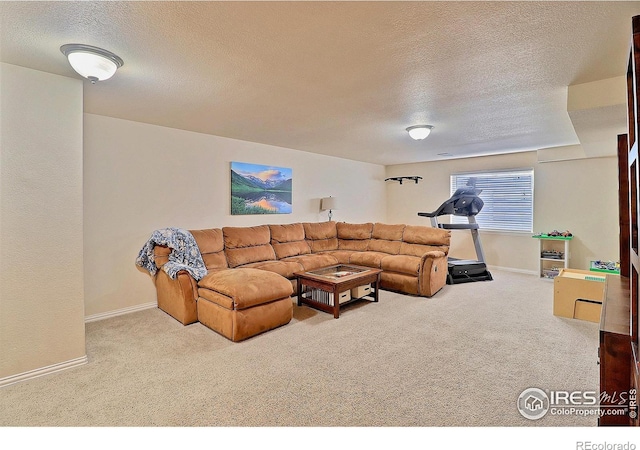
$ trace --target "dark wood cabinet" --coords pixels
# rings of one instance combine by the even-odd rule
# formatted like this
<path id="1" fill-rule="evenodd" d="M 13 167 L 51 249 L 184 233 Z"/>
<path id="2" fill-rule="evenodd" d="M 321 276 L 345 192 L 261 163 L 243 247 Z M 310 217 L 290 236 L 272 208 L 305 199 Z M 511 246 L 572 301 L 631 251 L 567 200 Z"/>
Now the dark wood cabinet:
<path id="1" fill-rule="evenodd" d="M 598 422 L 600 426 L 615 425 L 638 425 L 636 392 L 639 384 L 640 365 L 638 367 L 638 274 L 640 270 L 639 244 L 638 240 L 639 210 L 638 198 L 640 177 L 638 157 L 638 96 L 640 61 L 640 15 L 632 18 L 631 38 L 627 71 L 627 88 L 628 130 L 627 134 L 618 136 L 618 168 L 620 228 L 620 276 L 607 275 L 606 291 L 601 313 L 599 358 L 600 362 L 600 387 L 601 415 Z M 614 414 L 619 409 L 625 409 L 625 414 Z"/>
<path id="2" fill-rule="evenodd" d="M 600 340 L 599 349 L 600 375 L 600 395 L 601 415 L 598 422 L 600 426 L 613 425 L 629 425 L 629 413 L 619 414 L 621 408 L 629 408 L 629 398 L 631 387 L 631 364 L 632 358 L 630 336 L 629 316 L 630 312 L 629 289 L 629 278 L 615 275 L 607 275 L 605 294 L 602 308 L 599 335 Z"/>

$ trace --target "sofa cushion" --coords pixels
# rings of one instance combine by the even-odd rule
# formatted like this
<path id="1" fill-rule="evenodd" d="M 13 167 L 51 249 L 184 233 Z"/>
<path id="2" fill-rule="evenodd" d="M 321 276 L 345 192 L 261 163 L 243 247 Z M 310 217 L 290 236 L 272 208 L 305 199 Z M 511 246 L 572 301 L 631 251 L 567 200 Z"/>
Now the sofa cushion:
<path id="1" fill-rule="evenodd" d="M 223 227 L 222 230 L 224 238 L 225 253 L 229 267 L 233 268 L 242 265 L 254 262 L 267 261 L 276 259 L 275 253 L 270 243 L 271 236 L 269 227 L 266 225 L 253 227 Z"/>
<path id="2" fill-rule="evenodd" d="M 282 260 L 276 261 L 264 261 L 251 263 L 237 267 L 238 268 L 252 268 L 274 272 L 288 279 L 295 278 L 294 273 L 303 271 L 305 269 L 298 261 Z"/>
<path id="3" fill-rule="evenodd" d="M 291 283 L 285 278 L 273 272 L 249 268 L 237 268 L 239 269 L 218 271 L 207 275 L 198 282 L 199 292 L 203 289 L 207 289 L 223 296 L 233 303 L 233 308 L 239 310 L 291 296 L 293 289 Z"/>
<path id="4" fill-rule="evenodd" d="M 401 241 L 393 241 L 381 239 L 371 239 L 367 247 L 367 251 L 372 251 L 381 252 L 393 255 L 400 253 Z"/>
<path id="5" fill-rule="evenodd" d="M 221 305 L 221 300 L 224 296 L 208 290 L 206 291 L 217 298 L 210 299 L 203 297 L 198 298 L 198 319 L 202 324 L 234 342 L 238 342 L 264 332 L 289 323 L 293 316 L 293 305 L 290 298 L 284 298 L 252 307 L 238 310 Z"/>
<path id="6" fill-rule="evenodd" d="M 332 250 L 336 250 L 338 246 L 336 222 L 330 221 L 329 222 L 309 223 L 303 223 L 305 238 L 313 253 L 322 252 Z"/>
<path id="7" fill-rule="evenodd" d="M 338 249 L 343 250 L 348 250 L 360 252 L 363 252 L 367 250 L 369 242 L 369 239 L 364 239 L 360 240 L 352 239 L 347 240 L 345 239 L 338 239 Z"/>
<path id="8" fill-rule="evenodd" d="M 418 277 L 422 260 L 423 259 L 417 256 L 397 255 L 389 255 L 381 260 L 381 269 L 387 272 L 401 273 Z"/>
<path id="9" fill-rule="evenodd" d="M 421 226 L 407 225 L 404 230 L 402 242 L 427 245 L 439 246 L 443 245 L 450 246 L 450 241 L 451 231 L 433 227 Z"/>
<path id="10" fill-rule="evenodd" d="M 381 262 L 385 257 L 389 256 L 387 253 L 368 251 L 364 252 L 354 252 L 350 257 L 349 263 L 351 264 L 369 267 L 376 268 L 380 268 Z"/>
<path id="11" fill-rule="evenodd" d="M 307 223 L 303 223 L 303 227 L 305 232 L 305 239 L 319 240 L 324 239 L 337 238 L 336 222 L 328 221 L 329 222 Z"/>
<path id="12" fill-rule="evenodd" d="M 293 305 L 289 297 L 248 308 L 237 310 L 220 305 L 218 299 L 211 300 L 207 298 L 199 297 L 197 305 L 197 312 L 198 320 L 204 325 L 234 342 L 238 342 L 267 331 L 286 324 L 292 320 Z M 218 293 L 218 297 L 224 297 Z"/>
<path id="13" fill-rule="evenodd" d="M 430 251 L 441 251 L 446 254 L 448 254 L 449 247 L 444 245 L 440 246 L 405 243 L 403 242 L 400 247 L 399 254 L 404 255 L 416 256 L 419 257 Z"/>
<path id="14" fill-rule="evenodd" d="M 335 258 L 337 260 L 338 264 L 348 264 L 350 260 L 351 255 L 358 252 L 350 250 L 333 250 L 335 251 L 330 251 L 326 253 L 329 254 Z"/>
<path id="15" fill-rule="evenodd" d="M 303 255 L 311 253 L 311 250 L 307 242 L 303 240 L 304 241 L 291 242 L 279 244 L 272 244 L 277 259 L 281 259 L 292 256 Z"/>
<path id="16" fill-rule="evenodd" d="M 304 271 L 308 271 L 313 270 L 324 267 L 327 267 L 338 264 L 338 261 L 335 257 L 328 253 L 319 253 L 315 254 L 311 254 L 291 257 L 282 261 L 294 261 L 302 266 Z"/>
<path id="17" fill-rule="evenodd" d="M 208 270 L 227 268 L 228 266 L 226 257 L 224 253 L 224 243 L 223 234 L 221 229 L 215 228 L 217 229 L 190 230 L 200 250 L 205 265 Z"/>
<path id="18" fill-rule="evenodd" d="M 230 269 L 243 265 L 254 262 L 271 261 L 275 261 L 276 259 L 275 253 L 271 245 L 267 244 L 259 246 L 231 249 L 224 249 Z"/>
<path id="19" fill-rule="evenodd" d="M 437 250 L 448 254 L 450 242 L 451 231 L 432 227 L 407 225 L 403 234 L 403 241 L 399 253 L 404 255 L 421 256 L 427 252 Z"/>
<path id="20" fill-rule="evenodd" d="M 372 231 L 372 237 L 368 244 L 367 249 L 369 251 L 381 252 L 395 255 L 399 253 L 404 229 L 406 225 L 390 225 L 378 223 L 375 223 Z"/>
<path id="21" fill-rule="evenodd" d="M 373 223 L 353 224 L 341 222 L 336 224 L 337 235 L 338 239 L 360 240 L 369 239 L 372 237 Z"/>
<path id="22" fill-rule="evenodd" d="M 283 243 L 299 241 L 303 241 L 305 238 L 305 233 L 303 225 L 300 223 L 293 223 L 295 224 L 275 225 L 269 225 L 271 236 L 271 243 Z"/>
<path id="23" fill-rule="evenodd" d="M 338 249 L 343 250 L 366 251 L 372 234 L 373 223 L 357 224 L 351 224 L 340 222 L 336 225 L 338 237 Z"/>
<path id="24" fill-rule="evenodd" d="M 378 239 L 394 241 L 402 241 L 403 237 L 404 230 L 407 225 L 401 224 L 391 225 L 379 223 L 374 223 L 372 231 L 372 239 Z"/>
<path id="25" fill-rule="evenodd" d="M 300 223 L 295 224 L 281 225 L 268 225 L 271 232 L 271 244 L 274 249 L 277 259 L 282 259 L 287 257 L 307 254 L 311 253 L 311 249 L 305 238 L 304 226 Z"/>
<path id="26" fill-rule="evenodd" d="M 271 237 L 270 230 L 268 225 L 260 225 L 262 226 L 246 227 L 224 227 L 222 228 L 224 239 L 225 248 L 241 248 L 270 244 Z"/>

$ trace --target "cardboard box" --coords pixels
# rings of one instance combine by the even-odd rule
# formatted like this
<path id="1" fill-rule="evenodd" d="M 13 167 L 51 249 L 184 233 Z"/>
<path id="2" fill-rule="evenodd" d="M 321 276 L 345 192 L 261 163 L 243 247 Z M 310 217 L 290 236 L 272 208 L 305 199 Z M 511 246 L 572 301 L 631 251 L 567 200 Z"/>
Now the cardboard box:
<path id="1" fill-rule="evenodd" d="M 589 321 L 598 323 L 600 320 L 601 309 L 604 296 L 606 276 L 588 271 L 573 269 L 561 269 L 559 274 L 554 280 L 554 295 L 553 314 L 557 316 Z"/>
<path id="2" fill-rule="evenodd" d="M 367 285 L 360 286 L 351 289 L 351 297 L 354 298 L 361 298 L 372 293 L 372 288 L 370 284 Z"/>

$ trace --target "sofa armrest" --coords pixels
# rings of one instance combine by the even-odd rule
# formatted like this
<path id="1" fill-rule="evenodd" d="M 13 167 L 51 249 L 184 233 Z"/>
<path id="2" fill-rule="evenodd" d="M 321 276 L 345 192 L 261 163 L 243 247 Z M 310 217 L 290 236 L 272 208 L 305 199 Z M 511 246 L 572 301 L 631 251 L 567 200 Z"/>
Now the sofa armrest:
<path id="1" fill-rule="evenodd" d="M 430 297 L 439 291 L 446 283 L 448 268 L 446 252 L 438 251 L 430 251 L 421 256 L 421 268 L 418 281 L 419 295 Z"/>
<path id="2" fill-rule="evenodd" d="M 192 323 L 197 322 L 197 282 L 188 272 L 183 270 L 178 272 L 174 280 L 167 274 L 163 270 L 159 270 L 156 275 L 155 282 L 157 293 L 157 297 L 158 307 L 185 325 Z"/>

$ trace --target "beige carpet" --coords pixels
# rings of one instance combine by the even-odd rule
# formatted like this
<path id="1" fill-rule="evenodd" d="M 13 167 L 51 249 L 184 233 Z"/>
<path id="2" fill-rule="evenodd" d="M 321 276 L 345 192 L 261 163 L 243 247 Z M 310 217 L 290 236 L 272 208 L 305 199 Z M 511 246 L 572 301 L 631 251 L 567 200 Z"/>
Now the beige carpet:
<path id="1" fill-rule="evenodd" d="M 382 291 L 379 304 L 361 302 L 345 309 L 339 319 L 307 307 L 295 307 L 292 323 L 236 345 L 198 323 L 185 327 L 161 311 L 154 309 L 87 324 L 88 365 L 0 389 L 0 426 L 259 426 L 435 427 L 447 426 L 596 426 L 596 417 L 547 416 L 534 422 L 520 416 L 515 400 L 525 388 L 534 387 L 551 390 L 598 390 L 598 324 L 552 316 L 553 283 L 534 276 L 494 271 L 495 281 L 447 286 L 433 298 L 419 298 Z"/>

